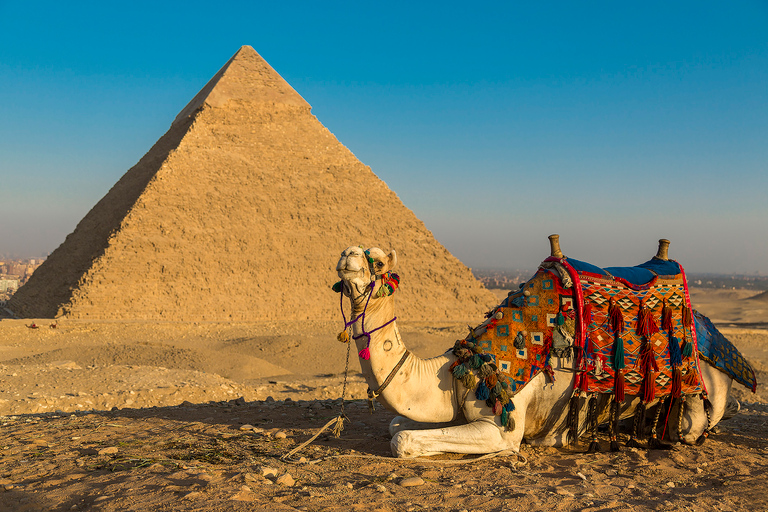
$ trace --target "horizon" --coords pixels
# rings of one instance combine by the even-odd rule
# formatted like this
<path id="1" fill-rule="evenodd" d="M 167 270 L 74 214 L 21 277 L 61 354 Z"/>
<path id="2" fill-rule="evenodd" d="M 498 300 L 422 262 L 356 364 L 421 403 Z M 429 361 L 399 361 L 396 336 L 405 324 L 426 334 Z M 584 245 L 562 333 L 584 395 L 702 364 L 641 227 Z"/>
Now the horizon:
<path id="1" fill-rule="evenodd" d="M 641 9 L 608 3 L 586 7 L 560 3 L 544 6 L 490 4 L 468 9 L 456 4 L 324 7 L 311 4 L 251 5 L 198 15 L 203 3 L 138 4 L 129 12 L 111 6 L 63 5 L 47 1 L 35 7 L 0 2 L 0 144 L 0 174 L 4 193 L 0 205 L 0 253 L 39 258 L 54 251 L 79 221 L 167 130 L 178 113 L 242 45 L 251 45 L 313 107 L 312 114 L 392 189 L 452 254 L 473 270 L 533 268 L 549 253 L 547 235 L 559 233 L 564 254 L 605 267 L 637 264 L 654 256 L 658 238 L 671 239 L 670 255 L 692 274 L 768 275 L 768 200 L 768 103 L 764 84 L 768 82 L 768 5 L 759 1 L 720 5 L 650 3 Z"/>

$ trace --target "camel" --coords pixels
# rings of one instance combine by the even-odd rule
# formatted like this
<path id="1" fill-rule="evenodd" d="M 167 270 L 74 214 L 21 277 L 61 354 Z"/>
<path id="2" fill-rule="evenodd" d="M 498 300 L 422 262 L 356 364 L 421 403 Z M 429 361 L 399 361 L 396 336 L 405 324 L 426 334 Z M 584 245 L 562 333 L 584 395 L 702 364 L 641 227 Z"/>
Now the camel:
<path id="1" fill-rule="evenodd" d="M 611 395 L 596 395 L 597 401 L 579 400 L 579 393 L 574 393 L 576 377 L 574 358 L 554 357 L 548 372 L 542 371 L 509 398 L 510 407 L 505 407 L 501 416 L 451 372 L 458 364 L 454 349 L 429 359 L 421 359 L 408 351 L 397 328 L 395 305 L 397 278 L 392 272 L 397 266 L 397 255 L 394 249 L 387 253 L 375 247 L 366 250 L 358 245 L 343 250 L 336 269 L 341 281 L 333 288 L 348 298 L 352 307 L 351 317 L 339 337 L 339 341 L 350 341 L 346 330 L 350 327 L 359 355 L 362 372 L 369 387 L 369 401 L 376 400 L 398 415 L 390 422 L 391 449 L 394 456 L 408 458 L 446 453 L 485 454 L 500 452 L 518 452 L 523 441 L 531 445 L 562 447 L 570 443 L 569 434 L 578 436 L 590 430 L 596 443 L 595 426 L 609 419 Z M 708 393 L 708 400 L 691 397 L 681 405 L 680 400 L 665 409 L 662 419 L 677 425 L 665 428 L 664 441 L 690 443 L 702 442 L 710 429 L 728 413 L 733 415 L 739 404 L 728 395 L 733 381 L 728 375 L 706 363 L 701 363 L 701 378 Z M 628 395 L 612 421 L 636 417 L 641 406 L 646 417 L 659 418 L 663 400 L 659 399 L 643 402 L 642 397 Z M 490 326 L 501 310 L 496 307 L 474 332 L 481 331 Z M 552 257 L 562 257 L 556 235 L 552 235 Z M 598 413 L 589 415 L 590 407 Z"/>

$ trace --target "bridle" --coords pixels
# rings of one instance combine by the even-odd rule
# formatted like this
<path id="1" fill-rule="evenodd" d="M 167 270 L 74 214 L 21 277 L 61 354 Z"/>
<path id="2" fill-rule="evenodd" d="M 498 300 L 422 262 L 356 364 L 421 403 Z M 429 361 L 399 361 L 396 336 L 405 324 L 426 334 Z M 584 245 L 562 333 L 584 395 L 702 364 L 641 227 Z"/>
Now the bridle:
<path id="1" fill-rule="evenodd" d="M 367 297 L 362 312 L 347 321 L 343 306 L 343 281 L 338 290 L 340 294 L 340 308 L 345 329 L 339 335 L 339 340 L 349 342 L 346 330 L 360 319 L 362 334 L 353 335 L 352 339 L 357 340 L 367 336 L 367 344 L 358 354 L 360 358 L 366 360 L 370 360 L 370 352 L 369 347 L 372 334 L 396 321 L 396 316 L 383 324 L 366 332 L 365 323 L 366 312 L 378 278 L 373 265 L 374 261 L 367 249 L 364 253 L 368 263 L 371 280 L 362 293 L 353 299 L 351 286 L 350 289 L 350 300 L 351 304 L 367 292 Z M 373 402 L 391 382 L 410 355 L 410 351 L 406 350 L 401 358 L 378 389 L 374 391 L 369 387 L 367 391 L 369 409 L 372 413 L 374 409 Z M 399 277 L 394 274 L 394 280 L 389 282 L 392 294 L 399 283 Z M 381 274 L 382 286 L 384 286 L 384 276 L 392 272 Z M 394 281 L 394 288 L 390 285 Z"/>

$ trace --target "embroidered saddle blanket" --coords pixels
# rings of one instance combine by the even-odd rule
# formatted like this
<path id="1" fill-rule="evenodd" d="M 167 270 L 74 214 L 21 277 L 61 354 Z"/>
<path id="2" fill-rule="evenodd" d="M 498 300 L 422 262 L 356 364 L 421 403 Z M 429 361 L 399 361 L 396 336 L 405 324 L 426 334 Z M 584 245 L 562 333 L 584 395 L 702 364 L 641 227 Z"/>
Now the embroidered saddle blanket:
<path id="1" fill-rule="evenodd" d="M 545 260 L 535 275 L 489 314 L 489 319 L 456 343 L 454 351 L 458 358 L 452 369 L 455 377 L 461 379 L 470 390 L 477 384 L 476 396 L 485 400 L 503 419 L 509 399 L 539 373 L 545 372 L 553 378 L 552 357 L 573 358 L 576 371 L 574 392 L 612 394 L 618 402 L 624 401 L 624 394 L 640 395 L 646 403 L 658 398 L 706 394 L 700 371 L 700 356 L 752 390 L 756 386 L 754 372 L 735 347 L 718 332 L 705 316 L 692 312 L 685 273 L 676 261 L 653 259 L 636 267 L 600 268 L 574 259 L 549 257 Z M 472 370 L 481 378 L 478 384 Z"/>
<path id="2" fill-rule="evenodd" d="M 708 318 L 694 310 L 696 333 L 699 346 L 700 357 L 719 370 L 727 374 L 734 380 L 755 392 L 757 384 L 754 370 L 732 343 L 719 332 Z"/>

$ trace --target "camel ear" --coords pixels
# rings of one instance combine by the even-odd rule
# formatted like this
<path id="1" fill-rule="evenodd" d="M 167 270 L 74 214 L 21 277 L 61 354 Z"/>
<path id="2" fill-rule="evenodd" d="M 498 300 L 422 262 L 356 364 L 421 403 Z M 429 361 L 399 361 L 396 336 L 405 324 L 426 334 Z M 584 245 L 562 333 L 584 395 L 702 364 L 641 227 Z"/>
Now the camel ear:
<path id="1" fill-rule="evenodd" d="M 397 256 L 396 252 L 393 248 L 387 256 L 388 260 L 388 268 L 390 271 L 394 270 L 397 264 Z"/>

